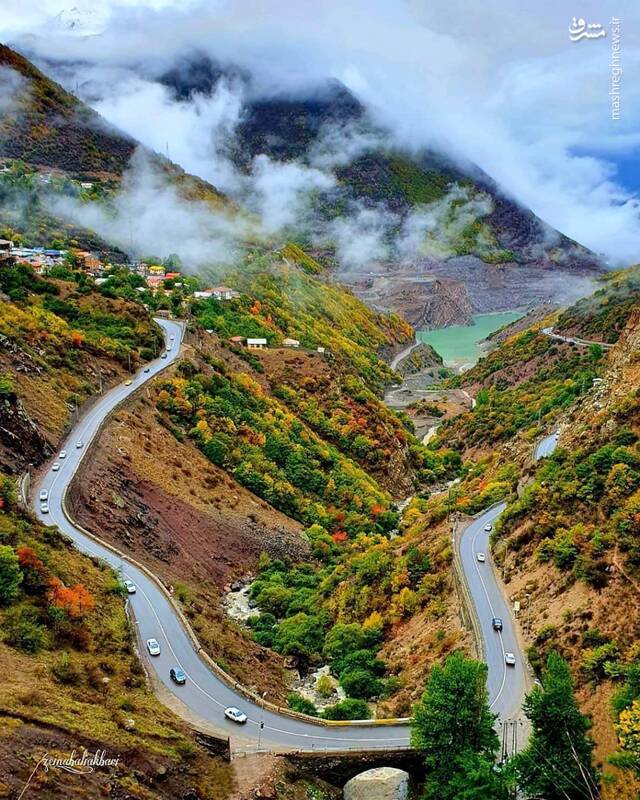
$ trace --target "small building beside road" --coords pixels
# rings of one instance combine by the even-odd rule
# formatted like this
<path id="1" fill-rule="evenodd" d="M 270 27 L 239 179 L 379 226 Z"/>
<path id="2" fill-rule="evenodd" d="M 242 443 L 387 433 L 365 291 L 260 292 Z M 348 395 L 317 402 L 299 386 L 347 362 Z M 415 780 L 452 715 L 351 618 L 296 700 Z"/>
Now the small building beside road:
<path id="1" fill-rule="evenodd" d="M 266 338 L 247 338 L 247 349 L 266 349 L 268 344 Z"/>

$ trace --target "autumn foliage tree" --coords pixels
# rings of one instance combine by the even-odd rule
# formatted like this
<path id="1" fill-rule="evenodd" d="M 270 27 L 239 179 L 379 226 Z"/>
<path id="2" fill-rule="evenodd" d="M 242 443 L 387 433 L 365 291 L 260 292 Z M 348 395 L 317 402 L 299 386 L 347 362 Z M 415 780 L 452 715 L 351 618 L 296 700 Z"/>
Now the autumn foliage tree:
<path id="1" fill-rule="evenodd" d="M 20 568 L 23 574 L 23 585 L 26 590 L 35 591 L 44 589 L 48 582 L 48 570 L 33 548 L 29 546 L 25 545 L 16 548 Z"/>
<path id="2" fill-rule="evenodd" d="M 53 577 L 50 582 L 50 589 L 48 594 L 48 598 L 51 606 L 66 612 L 71 619 L 81 619 L 95 607 L 95 600 L 89 591 L 81 584 L 76 584 L 71 587 L 66 587 L 60 579 Z"/>

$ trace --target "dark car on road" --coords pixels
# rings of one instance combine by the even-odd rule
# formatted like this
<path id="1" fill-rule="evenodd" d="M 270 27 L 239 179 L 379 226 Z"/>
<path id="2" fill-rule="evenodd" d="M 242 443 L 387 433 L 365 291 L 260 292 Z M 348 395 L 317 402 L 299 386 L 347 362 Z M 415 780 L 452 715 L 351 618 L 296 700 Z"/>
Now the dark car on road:
<path id="1" fill-rule="evenodd" d="M 503 628 L 503 622 L 501 618 L 494 617 L 492 620 L 492 625 L 493 629 L 497 631 L 501 631 Z"/>
<path id="2" fill-rule="evenodd" d="M 186 683 L 186 675 L 183 670 L 179 667 L 172 667 L 170 670 L 170 677 L 176 684 L 183 685 Z"/>

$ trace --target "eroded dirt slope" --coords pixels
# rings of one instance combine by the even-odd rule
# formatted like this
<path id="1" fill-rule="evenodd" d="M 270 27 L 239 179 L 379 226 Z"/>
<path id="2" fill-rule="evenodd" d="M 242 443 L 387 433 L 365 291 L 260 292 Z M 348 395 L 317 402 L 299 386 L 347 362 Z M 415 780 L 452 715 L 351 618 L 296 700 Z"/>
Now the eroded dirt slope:
<path id="1" fill-rule="evenodd" d="M 284 697 L 283 659 L 250 641 L 243 632 L 224 617 L 219 604 L 225 585 L 255 572 L 260 554 L 264 551 L 275 557 L 304 558 L 309 550 L 300 525 L 265 504 L 208 461 L 190 442 L 179 442 L 160 422 L 144 390 L 129 408 L 120 410 L 105 428 L 73 486 L 70 496 L 72 514 L 82 525 L 139 559 L 176 590 L 178 597 L 183 600 L 204 647 L 223 666 L 248 685 L 254 684 L 257 667 L 273 697 Z"/>

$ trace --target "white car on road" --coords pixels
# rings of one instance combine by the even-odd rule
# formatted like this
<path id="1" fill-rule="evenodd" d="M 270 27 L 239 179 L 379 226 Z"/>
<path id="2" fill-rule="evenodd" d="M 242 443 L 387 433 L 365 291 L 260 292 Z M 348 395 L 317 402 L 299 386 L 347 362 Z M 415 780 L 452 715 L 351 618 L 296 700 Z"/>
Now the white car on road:
<path id="1" fill-rule="evenodd" d="M 235 707 L 227 707 L 224 711 L 224 715 L 230 720 L 234 722 L 239 724 L 243 724 L 247 722 L 247 715 Z"/>
<path id="2" fill-rule="evenodd" d="M 60 467 L 60 463 L 57 461 L 53 463 L 52 467 L 52 471 L 59 471 Z"/>
<path id="3" fill-rule="evenodd" d="M 506 665 L 511 666 L 515 666 L 516 662 L 516 659 L 514 654 L 510 652 L 506 652 L 504 657 Z"/>
<path id="4" fill-rule="evenodd" d="M 62 450 L 61 452 L 60 450 L 59 457 L 61 459 L 65 459 L 67 455 L 67 454 L 66 450 Z"/>
<path id="5" fill-rule="evenodd" d="M 126 578 L 123 582 L 126 589 L 129 594 L 133 594 L 136 593 L 136 587 L 134 583 L 130 580 Z"/>
<path id="6" fill-rule="evenodd" d="M 49 496 L 48 491 L 49 490 L 43 489 L 42 489 L 39 494 L 39 498 L 41 502 L 47 501 Z"/>
<path id="7" fill-rule="evenodd" d="M 49 513 L 49 506 L 47 502 L 45 502 L 41 504 L 41 509 L 40 507 L 41 513 L 45 514 Z"/>
<path id="8" fill-rule="evenodd" d="M 492 523 L 488 522 L 489 523 L 486 523 L 484 527 L 484 531 L 489 532 L 492 530 Z"/>
<path id="9" fill-rule="evenodd" d="M 155 638 L 151 638 L 147 640 L 146 644 L 148 651 L 151 656 L 156 656 L 160 655 L 161 650 L 160 646 L 158 642 Z"/>
<path id="10" fill-rule="evenodd" d="M 478 552 L 477 555 L 477 561 L 483 563 L 486 561 L 486 557 L 485 553 L 481 552 Z"/>

